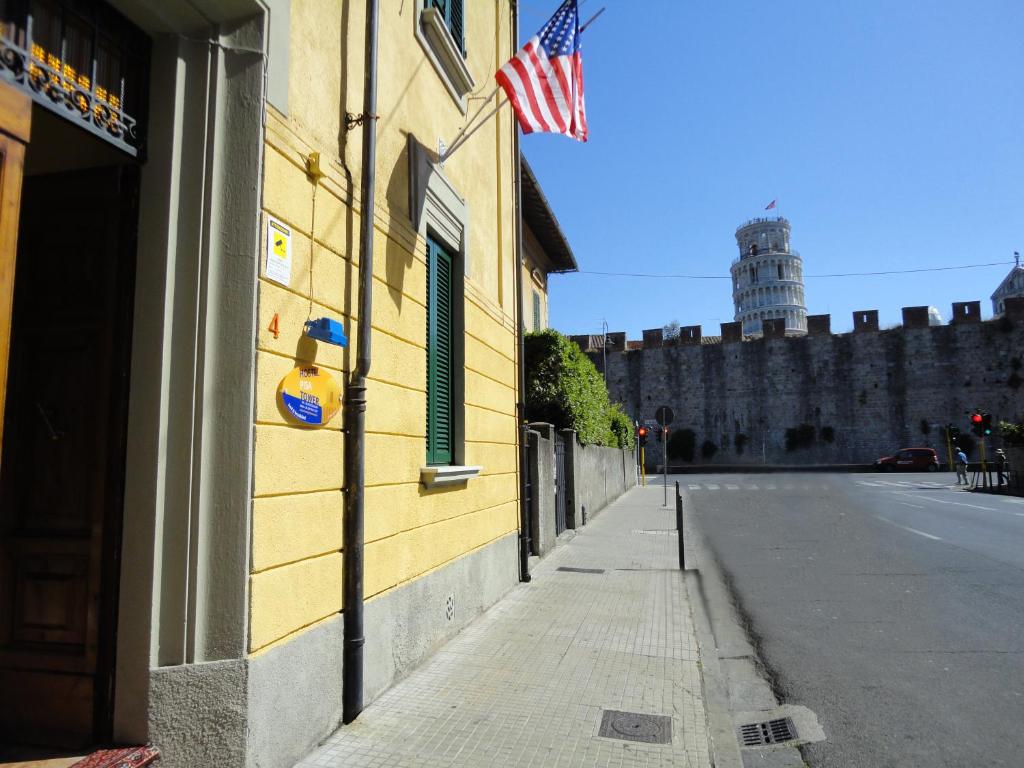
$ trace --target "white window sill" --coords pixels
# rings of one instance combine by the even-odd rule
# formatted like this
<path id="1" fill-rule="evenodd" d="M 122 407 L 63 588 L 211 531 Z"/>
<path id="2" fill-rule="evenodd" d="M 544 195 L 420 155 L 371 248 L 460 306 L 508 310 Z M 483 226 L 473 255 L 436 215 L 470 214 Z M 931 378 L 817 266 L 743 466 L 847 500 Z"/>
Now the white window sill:
<path id="1" fill-rule="evenodd" d="M 416 27 L 416 36 L 431 62 L 462 112 L 466 112 L 466 96 L 474 89 L 475 84 L 466 64 L 464 56 L 455 43 L 439 11 L 434 7 L 419 10 L 419 18 Z"/>
<path id="2" fill-rule="evenodd" d="M 421 468 L 420 481 L 427 489 L 464 484 L 478 475 L 482 470 L 482 466 L 434 466 Z"/>

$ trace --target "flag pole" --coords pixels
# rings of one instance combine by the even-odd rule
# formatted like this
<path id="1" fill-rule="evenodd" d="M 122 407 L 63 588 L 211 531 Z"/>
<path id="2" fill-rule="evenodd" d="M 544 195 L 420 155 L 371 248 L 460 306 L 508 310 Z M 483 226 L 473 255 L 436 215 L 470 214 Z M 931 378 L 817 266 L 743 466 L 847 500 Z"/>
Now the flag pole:
<path id="1" fill-rule="evenodd" d="M 494 89 L 482 102 L 479 108 L 467 122 L 466 124 L 454 138 L 451 143 L 451 149 L 460 144 L 460 141 L 482 112 L 502 87 L 498 84 Z M 442 162 L 447 158 L 451 151 L 448 147 L 440 158 Z"/>
<path id="2" fill-rule="evenodd" d="M 444 153 L 440 155 L 440 162 L 442 163 L 448 160 L 458 149 L 462 147 L 473 134 L 478 130 L 508 102 L 507 99 L 499 99 L 498 104 L 476 125 L 470 130 L 463 130 L 453 143 L 451 147 L 447 148 Z"/>
<path id="3" fill-rule="evenodd" d="M 592 16 L 585 23 L 581 25 L 579 32 L 582 35 L 586 28 L 605 12 L 606 7 L 602 7 Z"/>

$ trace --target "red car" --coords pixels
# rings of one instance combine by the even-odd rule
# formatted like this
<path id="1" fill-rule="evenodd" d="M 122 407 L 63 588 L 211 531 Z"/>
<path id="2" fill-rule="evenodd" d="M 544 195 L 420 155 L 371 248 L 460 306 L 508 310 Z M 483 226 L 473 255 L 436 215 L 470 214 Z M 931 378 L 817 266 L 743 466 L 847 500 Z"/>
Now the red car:
<path id="1" fill-rule="evenodd" d="M 895 455 L 880 458 L 875 463 L 875 471 L 895 471 L 927 472 L 939 471 L 939 462 L 936 450 L 929 448 L 908 448 L 899 450 Z"/>

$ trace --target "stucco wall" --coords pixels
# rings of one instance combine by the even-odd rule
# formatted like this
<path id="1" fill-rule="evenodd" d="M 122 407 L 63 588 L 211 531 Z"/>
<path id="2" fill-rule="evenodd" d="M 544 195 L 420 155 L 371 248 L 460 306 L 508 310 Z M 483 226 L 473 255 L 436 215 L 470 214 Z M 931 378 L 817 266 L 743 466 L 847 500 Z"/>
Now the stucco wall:
<path id="1" fill-rule="evenodd" d="M 414 37 L 418 2 L 381 6 L 374 281 L 373 358 L 367 403 L 365 596 L 370 599 L 420 578 L 517 530 L 515 339 L 512 124 L 507 112 L 487 124 L 445 165 L 444 174 L 467 203 L 469 217 L 465 247 L 464 366 L 464 464 L 483 466 L 482 474 L 463 487 L 429 492 L 418 482 L 425 459 L 426 365 L 426 243 L 410 222 L 407 135 L 413 133 L 428 150 L 455 135 L 466 119 Z M 326 428 L 314 430 L 290 424 L 277 406 L 277 385 L 297 363 L 316 362 L 343 383 L 354 359 L 353 350 L 315 343 L 301 336 L 306 318 L 327 316 L 342 320 L 352 345 L 357 335 L 358 235 L 362 210 L 355 185 L 360 177 L 361 131 L 344 132 L 343 115 L 362 110 L 363 5 L 339 0 L 312 0 L 292 5 L 288 116 L 268 108 L 263 214 L 280 219 L 294 230 L 292 278 L 287 288 L 267 279 L 261 255 L 257 352 L 250 651 L 264 650 L 328 619 L 342 609 L 343 434 L 341 413 Z M 467 63 L 476 82 L 489 91 L 492 74 L 511 53 L 509 3 L 467 4 Z M 305 174 L 305 156 L 317 150 L 325 176 L 316 184 Z M 279 337 L 268 329 L 277 314 Z M 368 643 L 375 629 L 367 623 Z"/>
<path id="2" fill-rule="evenodd" d="M 943 326 L 813 335 L 806 337 L 667 347 L 608 353 L 609 385 L 613 399 L 621 400 L 634 419 L 654 418 L 656 407 L 667 404 L 676 412 L 672 430 L 693 429 L 696 443 L 695 463 L 867 463 L 902 447 L 931 446 L 945 459 L 945 448 L 938 428 L 926 425 L 953 423 L 968 432 L 967 411 L 980 407 L 999 419 L 1020 421 L 1024 414 L 1024 320 L 1007 318 L 983 323 L 967 322 Z M 786 430 L 805 424 L 814 427 L 812 444 L 787 452 Z M 714 443 L 718 451 L 709 462 L 701 460 L 700 449 L 705 439 Z M 660 446 L 652 440 L 647 449 L 649 465 L 660 458 Z M 737 447 L 737 434 L 745 437 L 742 453 Z"/>
<path id="3" fill-rule="evenodd" d="M 636 485 L 636 459 L 633 451 L 591 445 L 581 446 L 577 444 L 574 448 L 574 463 L 575 473 L 573 494 L 576 520 L 582 522 L 585 516 L 587 521 L 628 490 Z"/>

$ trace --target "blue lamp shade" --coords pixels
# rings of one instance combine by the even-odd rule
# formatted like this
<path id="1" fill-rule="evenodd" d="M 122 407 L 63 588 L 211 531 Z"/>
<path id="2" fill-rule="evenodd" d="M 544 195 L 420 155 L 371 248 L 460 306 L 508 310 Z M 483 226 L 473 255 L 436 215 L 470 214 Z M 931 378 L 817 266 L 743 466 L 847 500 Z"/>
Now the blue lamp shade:
<path id="1" fill-rule="evenodd" d="M 345 335 L 342 322 L 328 318 L 319 318 L 306 321 L 305 326 L 305 335 L 323 342 L 336 345 L 347 348 L 348 340 Z"/>

